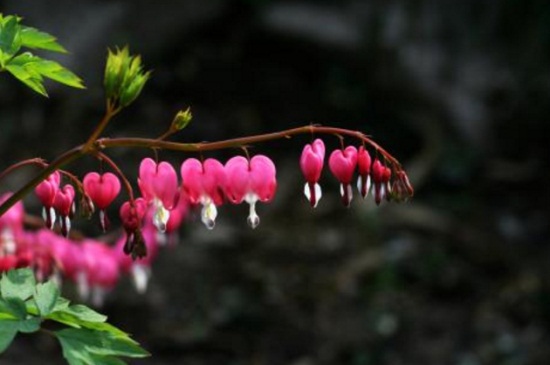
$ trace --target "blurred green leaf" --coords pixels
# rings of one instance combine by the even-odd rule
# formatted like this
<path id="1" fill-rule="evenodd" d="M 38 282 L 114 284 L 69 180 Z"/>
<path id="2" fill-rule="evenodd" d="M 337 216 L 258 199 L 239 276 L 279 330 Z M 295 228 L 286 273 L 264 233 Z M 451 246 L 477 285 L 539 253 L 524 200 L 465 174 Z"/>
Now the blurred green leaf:
<path id="1" fill-rule="evenodd" d="M 113 356 L 120 356 L 138 358 L 149 356 L 150 354 L 139 346 L 136 342 L 126 337 L 116 336 L 108 332 L 85 329 L 76 329 L 72 328 L 55 332 L 56 337 L 58 338 L 62 347 L 64 356 L 70 364 L 102 364 L 106 363 L 111 364 L 123 364 L 124 362 L 120 360 L 113 360 Z"/>
<path id="2" fill-rule="evenodd" d="M 46 316 L 51 313 L 55 306 L 57 302 L 57 298 L 59 297 L 59 290 L 56 284 L 51 280 L 43 284 L 38 284 L 34 295 L 34 299 L 37 307 L 41 316 Z"/>
<path id="3" fill-rule="evenodd" d="M 18 321 L 8 320 L 0 320 L 0 353 L 4 352 L 6 348 L 10 345 L 14 338 L 18 330 L 19 326 Z"/>
<path id="4" fill-rule="evenodd" d="M 36 282 L 33 271 L 28 268 L 23 268 L 21 269 L 11 270 L 3 274 L 0 280 L 0 294 L 3 299 L 17 298 L 23 301 L 29 298 L 33 295 Z"/>
<path id="5" fill-rule="evenodd" d="M 34 49 L 42 49 L 52 51 L 54 52 L 67 53 L 66 49 L 57 42 L 57 38 L 52 35 L 34 28 L 25 26 L 22 26 L 20 34 L 22 46 Z"/>
<path id="6" fill-rule="evenodd" d="M 37 331 L 40 329 L 41 319 L 42 318 L 36 317 L 32 317 L 30 318 L 25 320 L 19 321 L 19 323 L 18 330 L 23 333 L 32 333 Z"/>
<path id="7" fill-rule="evenodd" d="M 8 314 L 9 316 L 4 316 L 5 318 L 9 318 L 10 315 L 12 319 L 25 319 L 27 315 L 25 304 L 21 299 L 10 297 L 12 298 L 0 299 L 0 309 L 4 314 Z"/>

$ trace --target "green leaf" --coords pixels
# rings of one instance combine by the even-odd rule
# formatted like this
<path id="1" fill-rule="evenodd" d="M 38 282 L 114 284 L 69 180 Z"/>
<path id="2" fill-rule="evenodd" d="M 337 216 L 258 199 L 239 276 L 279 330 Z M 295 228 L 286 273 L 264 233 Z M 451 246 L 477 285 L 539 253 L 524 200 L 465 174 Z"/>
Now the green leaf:
<path id="1" fill-rule="evenodd" d="M 6 348 L 10 345 L 14 338 L 18 330 L 19 326 L 18 321 L 8 320 L 0 320 L 0 353 L 4 352 Z"/>
<path id="2" fill-rule="evenodd" d="M 19 323 L 18 330 L 23 333 L 32 333 L 37 331 L 40 329 L 41 319 L 42 318 L 36 317 L 32 317 L 30 318 L 25 320 L 19 321 Z"/>
<path id="3" fill-rule="evenodd" d="M 19 19 L 14 16 L 6 16 L 8 17 L 3 17 L 0 23 L 0 66 L 4 66 L 7 61 L 14 55 L 18 52 L 21 47 L 21 27 L 19 24 Z"/>
<path id="4" fill-rule="evenodd" d="M 103 364 L 105 360 L 109 364 L 120 364 L 121 362 L 113 362 L 113 356 L 122 356 L 136 358 L 141 358 L 151 355 L 143 349 L 134 341 L 128 338 L 116 336 L 108 332 L 85 329 L 65 329 L 54 332 L 62 347 L 64 356 L 70 364 Z"/>
<path id="5" fill-rule="evenodd" d="M 37 307 L 41 316 L 46 316 L 51 313 L 55 306 L 57 302 L 57 298 L 59 297 L 59 289 L 55 283 L 51 280 L 43 284 L 38 284 L 34 295 L 34 299 Z"/>
<path id="6" fill-rule="evenodd" d="M 64 310 L 65 313 L 71 314 L 83 321 L 92 322 L 105 322 L 107 319 L 107 317 L 83 305 L 73 305 Z"/>
<path id="7" fill-rule="evenodd" d="M 22 26 L 20 34 L 21 38 L 22 46 L 29 48 L 36 49 L 42 49 L 52 51 L 54 52 L 67 53 L 66 49 L 56 42 L 57 38 L 52 35 L 34 28 L 25 26 Z"/>
<path id="8" fill-rule="evenodd" d="M 28 268 L 11 270 L 3 274 L 2 278 L 0 280 L 0 294 L 4 299 L 13 298 L 17 298 L 24 301 L 33 295 L 36 282 L 33 271 Z"/>
<path id="9" fill-rule="evenodd" d="M 45 319 L 53 320 L 74 328 L 86 328 L 101 331 L 105 331 L 117 336 L 128 337 L 128 334 L 114 326 L 106 322 L 107 317 L 96 312 L 82 305 L 76 305 L 55 311 L 48 315 Z"/>
<path id="10" fill-rule="evenodd" d="M 59 64 L 59 63 L 49 60 L 40 59 L 36 62 L 27 64 L 27 68 L 31 67 L 34 71 L 40 74 L 45 77 L 49 78 L 60 83 L 76 88 L 84 88 L 83 82 L 80 78 L 70 71 Z"/>
<path id="11" fill-rule="evenodd" d="M 25 319 L 27 315 L 25 304 L 21 299 L 17 298 L 9 298 L 5 299 L 0 299 L 0 309 L 3 313 L 8 314 L 11 318 L 16 319 Z M 8 316 L 3 316 L 6 317 Z"/>
<path id="12" fill-rule="evenodd" d="M 19 80 L 36 92 L 42 95 L 47 97 L 48 95 L 43 84 L 43 79 L 38 74 L 38 76 L 31 73 L 25 68 L 21 66 L 13 65 L 6 65 L 6 70 L 8 71 Z"/>

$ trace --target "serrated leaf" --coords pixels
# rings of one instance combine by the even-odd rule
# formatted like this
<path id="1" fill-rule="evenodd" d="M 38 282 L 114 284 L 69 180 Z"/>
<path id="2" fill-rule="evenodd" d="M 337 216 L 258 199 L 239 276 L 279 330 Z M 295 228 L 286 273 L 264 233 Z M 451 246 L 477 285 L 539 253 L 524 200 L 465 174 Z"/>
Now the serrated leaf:
<path id="1" fill-rule="evenodd" d="M 6 348 L 10 345 L 18 331 L 18 321 L 8 320 L 0 320 L 0 353 L 4 352 Z"/>
<path id="2" fill-rule="evenodd" d="M 55 283 L 51 280 L 45 283 L 37 285 L 34 297 L 35 302 L 41 316 L 46 316 L 51 313 L 55 306 L 59 295 L 59 289 Z"/>
<path id="3" fill-rule="evenodd" d="M 23 333 L 32 333 L 38 331 L 40 328 L 41 320 L 42 319 L 37 317 L 33 317 L 28 319 L 20 321 L 19 322 L 18 330 Z"/>
<path id="4" fill-rule="evenodd" d="M 8 16 L 3 18 L 0 24 L 0 52 L 1 50 L 0 59 L 0 65 L 3 67 L 8 60 L 14 55 L 18 52 L 21 46 L 21 27 L 19 24 L 19 19 L 14 16 Z"/>
<path id="5" fill-rule="evenodd" d="M 66 49 L 57 42 L 57 38 L 52 35 L 34 28 L 25 26 L 22 25 L 20 34 L 21 38 L 22 46 L 34 49 L 42 49 L 52 51 L 54 52 L 67 53 Z"/>
<path id="6" fill-rule="evenodd" d="M 3 274 L 0 280 L 0 296 L 5 299 L 12 298 L 17 298 L 23 301 L 32 296 L 36 282 L 33 271 L 27 268 L 11 270 Z"/>
<path id="7" fill-rule="evenodd" d="M 43 84 L 42 78 L 36 76 L 28 72 L 24 67 L 15 65 L 8 64 L 5 69 L 8 71 L 19 80 L 36 92 L 42 95 L 47 97 L 48 95 Z"/>
<path id="8" fill-rule="evenodd" d="M 64 310 L 65 313 L 71 314 L 75 316 L 79 319 L 84 321 L 93 322 L 105 322 L 107 319 L 107 317 L 93 310 L 86 306 L 76 304 L 78 305 L 73 305 Z"/>
<path id="9" fill-rule="evenodd" d="M 114 356 L 120 356 L 138 358 L 149 356 L 150 354 L 139 346 L 136 342 L 128 338 L 116 336 L 108 332 L 85 329 L 73 329 L 56 330 L 55 334 L 62 346 L 64 355 L 69 362 L 74 361 L 86 361 L 85 358 L 97 359 L 103 357 L 110 358 Z"/>
<path id="10" fill-rule="evenodd" d="M 77 76 L 73 73 L 56 62 L 48 60 L 40 59 L 39 61 L 27 64 L 26 68 L 31 68 L 43 76 L 49 78 L 53 80 L 71 87 L 80 88 L 84 88 L 82 80 Z"/>

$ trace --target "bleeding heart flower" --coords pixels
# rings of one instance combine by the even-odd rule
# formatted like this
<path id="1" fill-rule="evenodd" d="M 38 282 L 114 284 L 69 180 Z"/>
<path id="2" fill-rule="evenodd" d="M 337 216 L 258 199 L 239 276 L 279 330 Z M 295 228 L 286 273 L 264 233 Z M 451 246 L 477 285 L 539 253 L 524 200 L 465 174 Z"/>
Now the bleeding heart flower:
<path id="1" fill-rule="evenodd" d="M 145 200 L 139 197 L 132 202 L 128 201 L 123 204 L 120 209 L 120 215 L 123 227 L 126 233 L 126 238 L 123 250 L 125 254 L 129 255 L 131 254 L 133 258 L 146 256 L 147 252 L 146 248 L 143 242 L 143 238 L 141 232 L 141 224 L 147 212 L 147 206 Z"/>
<path id="2" fill-rule="evenodd" d="M 101 242 L 93 240 L 84 240 L 81 245 L 84 270 L 84 282 L 78 283 L 88 287 L 79 289 L 82 295 L 87 296 L 91 290 L 92 298 L 92 303 L 96 306 L 101 306 L 107 293 L 114 288 L 119 278 L 119 266 L 113 251 L 107 246 Z"/>
<path id="3" fill-rule="evenodd" d="M 153 216 L 153 222 L 159 231 L 164 232 L 166 228 L 166 224 L 169 218 L 170 210 L 177 204 L 178 196 L 178 181 L 176 172 L 172 165 L 167 162 L 161 162 L 158 164 L 149 157 L 141 161 L 139 172 L 138 184 L 145 200 L 148 204 L 152 204 L 155 208 L 155 212 Z"/>
<path id="4" fill-rule="evenodd" d="M 202 204 L 201 217 L 202 221 L 208 229 L 214 228 L 217 211 L 216 206 L 223 204 L 223 187 L 225 186 L 226 176 L 224 166 L 217 160 L 210 158 L 201 163 L 198 159 L 191 158 L 184 161 L 181 166 L 182 186 L 191 204 Z"/>
<path id="5" fill-rule="evenodd" d="M 357 161 L 359 176 L 357 182 L 357 187 L 360 194 L 364 199 L 368 195 L 371 185 L 371 179 L 370 175 L 371 165 L 371 158 L 369 152 L 363 147 L 365 146 L 360 146 L 357 155 Z"/>
<path id="6" fill-rule="evenodd" d="M 344 150 L 338 149 L 332 152 L 329 159 L 329 167 L 334 176 L 340 181 L 340 192 L 342 197 L 342 201 L 345 206 L 349 206 L 351 202 L 353 195 L 352 189 L 350 184 L 353 178 L 354 171 L 357 163 L 357 149 L 353 146 L 347 146 Z"/>
<path id="7" fill-rule="evenodd" d="M 57 212 L 60 216 L 61 231 L 63 235 L 67 237 L 69 233 L 71 227 L 71 223 L 70 219 L 74 213 L 75 207 L 74 202 L 75 192 L 73 186 L 69 184 L 67 184 L 63 186 L 63 188 L 58 190 L 55 196 L 53 206 Z"/>
<path id="8" fill-rule="evenodd" d="M 61 177 L 59 172 L 55 171 L 44 180 L 35 187 L 35 193 L 41 202 L 43 206 L 42 215 L 47 227 L 52 230 L 56 219 L 55 211 L 53 207 L 56 195 L 59 189 Z"/>
<path id="9" fill-rule="evenodd" d="M 384 198 L 389 198 L 389 194 L 391 193 L 389 182 L 391 178 L 391 169 L 385 166 L 376 158 L 372 166 L 372 178 L 374 186 L 374 198 L 377 205 L 379 205 Z"/>
<path id="10" fill-rule="evenodd" d="M 301 170 L 306 180 L 306 183 L 304 187 L 304 193 L 306 197 L 310 202 L 311 206 L 315 208 L 322 196 L 321 188 L 318 182 L 320 178 L 324 163 L 325 151 L 325 147 L 323 142 L 321 139 L 317 139 L 311 144 L 307 144 L 304 148 L 300 160 L 300 164 Z"/>
<path id="11" fill-rule="evenodd" d="M 249 215 L 247 221 L 252 228 L 256 228 L 260 221 L 259 217 L 255 210 L 255 205 L 257 201 L 268 202 L 273 199 L 277 187 L 276 178 L 276 168 L 272 161 L 267 157 L 263 155 L 256 155 L 250 161 L 242 156 L 236 156 L 227 161 L 225 167 L 227 180 L 225 190 L 227 198 L 234 204 L 240 204 L 244 199 L 250 206 Z"/>
<path id="12" fill-rule="evenodd" d="M 105 213 L 105 209 L 109 206 L 119 193 L 121 187 L 120 182 L 117 176 L 109 172 L 105 173 L 101 175 L 96 172 L 90 172 L 83 178 L 83 185 L 85 193 L 89 196 L 93 203 L 99 210 L 101 226 L 104 232 L 109 225 L 109 221 Z"/>

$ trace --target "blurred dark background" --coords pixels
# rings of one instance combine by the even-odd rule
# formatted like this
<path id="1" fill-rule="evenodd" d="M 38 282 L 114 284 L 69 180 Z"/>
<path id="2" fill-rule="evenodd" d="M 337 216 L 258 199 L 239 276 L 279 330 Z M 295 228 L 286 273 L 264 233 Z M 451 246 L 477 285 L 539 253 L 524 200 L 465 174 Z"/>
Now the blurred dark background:
<path id="1" fill-rule="evenodd" d="M 49 159 L 84 140 L 103 113 L 102 75 L 107 47 L 129 45 L 154 73 L 139 99 L 106 129 L 107 136 L 156 136 L 164 132 L 176 111 L 191 105 L 195 117 L 191 126 L 177 137 L 182 141 L 216 140 L 316 123 L 360 130 L 369 134 L 403 162 L 417 190 L 412 202 L 374 207 L 374 203 L 356 199 L 348 210 L 340 206 L 336 181 L 325 171 L 323 178 L 324 198 L 313 212 L 302 195 L 303 181 L 297 165 L 300 153 L 309 136 L 255 146 L 251 152 L 271 155 L 278 166 L 279 189 L 274 203 L 260 206 L 261 226 L 252 232 L 246 225 L 246 207 L 222 206 L 216 229 L 208 232 L 195 216 L 183 227 L 180 245 L 160 253 L 147 295 L 138 295 L 125 278 L 102 309 L 114 324 L 132 333 L 154 356 L 134 364 L 241 365 L 407 364 L 412 365 L 550 364 L 550 305 L 549 188 L 550 4 L 546 1 L 418 1 L 402 0 L 280 1 L 260 0 L 157 1 L 133 0 L 38 1 L 2 0 L 0 11 L 25 17 L 24 23 L 53 33 L 71 53 L 56 58 L 86 80 L 85 92 L 49 84 L 50 99 L 42 98 L 7 75 L 0 75 L 0 167 L 35 155 Z M 0 359 L 1 364 L 63 364 L 58 346 L 46 336 L 20 337 Z M 139 160 L 152 152 L 141 150 L 111 150 L 110 155 L 135 179 Z M 33 174 L 25 170 L 4 181 L 1 191 L 14 190 Z M 97 166 L 94 161 L 84 160 L 72 168 L 79 174 Z M 176 163 L 189 156 L 161 151 L 160 156 Z M 29 212 L 39 214 L 37 202 L 31 196 L 26 201 Z M 225 151 L 211 155 L 225 159 L 240 151 Z M 338 146 L 337 138 L 326 138 L 328 150 Z M 87 222 L 74 222 L 86 230 Z"/>

